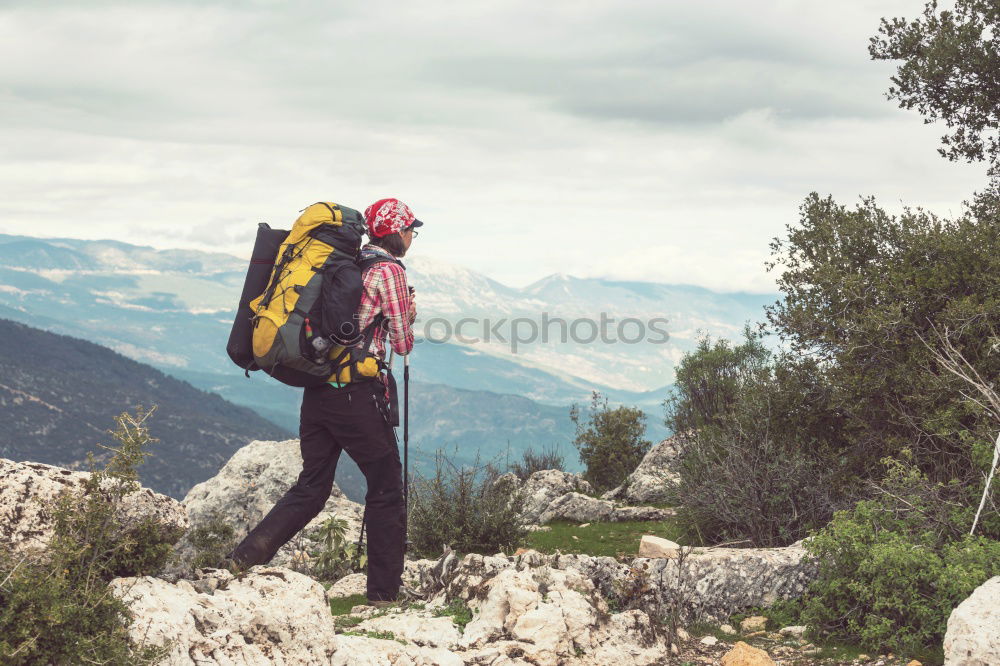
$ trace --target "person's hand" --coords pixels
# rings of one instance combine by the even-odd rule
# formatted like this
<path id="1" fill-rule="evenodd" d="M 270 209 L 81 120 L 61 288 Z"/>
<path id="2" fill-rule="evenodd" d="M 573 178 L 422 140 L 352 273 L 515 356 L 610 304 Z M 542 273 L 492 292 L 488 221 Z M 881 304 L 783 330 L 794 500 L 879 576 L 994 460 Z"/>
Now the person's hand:
<path id="1" fill-rule="evenodd" d="M 417 314 L 415 304 L 415 295 L 411 295 L 411 301 L 409 306 L 408 315 L 410 324 L 413 324 L 416 318 Z"/>

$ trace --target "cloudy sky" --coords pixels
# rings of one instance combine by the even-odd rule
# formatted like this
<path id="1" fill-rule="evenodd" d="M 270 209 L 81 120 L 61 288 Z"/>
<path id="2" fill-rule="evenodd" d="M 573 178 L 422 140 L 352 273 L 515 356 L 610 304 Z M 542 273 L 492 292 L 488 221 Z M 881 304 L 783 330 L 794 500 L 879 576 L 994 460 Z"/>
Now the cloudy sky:
<path id="1" fill-rule="evenodd" d="M 219 249 L 247 256 L 257 221 L 286 226 L 307 203 L 328 199 L 361 209 L 380 196 L 400 196 L 426 223 L 412 253 L 468 266 L 515 287 L 552 273 L 693 284 L 720 290 L 772 291 L 774 276 L 763 270 L 769 241 L 796 220 L 799 202 L 813 189 L 848 204 L 867 194 L 896 210 L 904 203 L 956 214 L 963 199 L 985 183 L 984 167 L 950 164 L 935 153 L 941 129 L 884 99 L 893 65 L 869 61 L 866 47 L 882 16 L 915 16 L 923 4 L 912 0 L 639 2 L 616 0 L 451 2 L 319 1 L 0 1 L 0 232 L 111 239 L 162 247 Z"/>

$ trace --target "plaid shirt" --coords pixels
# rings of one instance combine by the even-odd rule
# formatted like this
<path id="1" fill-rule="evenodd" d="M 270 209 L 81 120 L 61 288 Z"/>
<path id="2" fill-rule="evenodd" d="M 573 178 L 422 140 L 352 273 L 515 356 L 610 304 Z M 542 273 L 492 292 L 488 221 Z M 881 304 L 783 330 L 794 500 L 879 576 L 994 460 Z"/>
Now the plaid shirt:
<path id="1" fill-rule="evenodd" d="M 376 330 L 369 351 L 385 362 L 387 353 L 386 348 L 386 333 L 392 344 L 392 348 L 396 354 L 405 355 L 412 351 L 414 336 L 408 315 L 411 299 L 403 267 L 391 262 L 377 264 L 366 270 L 362 277 L 363 290 L 358 313 L 359 330 L 363 331 L 381 311 L 385 316 L 380 330 Z M 392 255 L 381 247 L 367 244 L 361 249 L 362 253 L 374 252 L 391 259 Z M 363 341 L 356 346 L 362 346 Z"/>

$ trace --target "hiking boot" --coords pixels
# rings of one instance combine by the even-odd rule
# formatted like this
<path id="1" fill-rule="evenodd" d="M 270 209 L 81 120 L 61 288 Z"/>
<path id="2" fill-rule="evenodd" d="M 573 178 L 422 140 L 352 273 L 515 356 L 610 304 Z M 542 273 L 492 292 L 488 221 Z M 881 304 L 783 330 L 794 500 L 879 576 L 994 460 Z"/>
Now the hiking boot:
<path id="1" fill-rule="evenodd" d="M 375 607 L 377 609 L 384 609 L 396 607 L 400 607 L 400 602 L 397 600 L 367 600 L 367 605 Z"/>
<path id="2" fill-rule="evenodd" d="M 225 557 L 223 561 L 221 568 L 228 571 L 239 579 L 245 575 L 249 567 L 245 566 L 236 560 L 230 557 Z"/>

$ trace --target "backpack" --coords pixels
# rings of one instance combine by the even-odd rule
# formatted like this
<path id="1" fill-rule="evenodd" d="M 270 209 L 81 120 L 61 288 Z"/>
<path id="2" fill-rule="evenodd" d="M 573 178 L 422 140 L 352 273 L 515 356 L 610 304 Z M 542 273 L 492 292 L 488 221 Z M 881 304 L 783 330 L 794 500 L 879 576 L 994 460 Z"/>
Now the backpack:
<path id="1" fill-rule="evenodd" d="M 375 332 L 381 324 L 380 316 L 363 332 L 357 331 L 356 315 L 362 292 L 361 270 L 379 261 L 390 261 L 384 257 L 370 258 L 358 265 L 357 259 L 365 224 L 360 212 L 335 204 L 320 202 L 306 207 L 289 232 L 271 229 L 266 223 L 259 225 L 257 238 L 227 349 L 230 358 L 247 373 L 259 369 L 286 384 L 298 387 L 318 386 L 328 381 L 349 382 L 375 378 L 380 372 L 380 361 L 367 351 Z M 320 299 L 325 274 L 335 293 Z M 317 337 L 332 343 L 319 353 L 312 340 Z M 366 343 L 360 348 L 355 346 L 361 339 Z"/>

